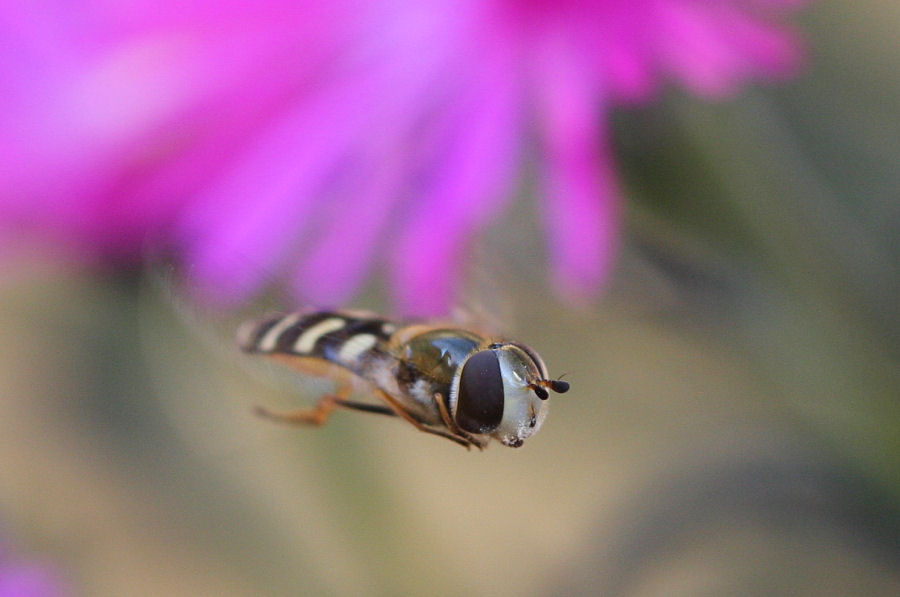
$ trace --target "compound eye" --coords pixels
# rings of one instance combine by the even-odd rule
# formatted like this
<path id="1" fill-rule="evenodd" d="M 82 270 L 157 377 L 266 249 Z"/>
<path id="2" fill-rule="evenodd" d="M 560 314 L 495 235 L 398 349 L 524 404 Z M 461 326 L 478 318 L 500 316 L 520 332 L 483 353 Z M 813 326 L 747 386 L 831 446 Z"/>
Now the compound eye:
<path id="1" fill-rule="evenodd" d="M 499 360 L 494 350 L 482 350 L 469 357 L 464 364 L 461 372 L 456 403 L 455 419 L 460 428 L 471 433 L 483 434 L 491 432 L 501 424 L 504 407 L 504 388 Z"/>

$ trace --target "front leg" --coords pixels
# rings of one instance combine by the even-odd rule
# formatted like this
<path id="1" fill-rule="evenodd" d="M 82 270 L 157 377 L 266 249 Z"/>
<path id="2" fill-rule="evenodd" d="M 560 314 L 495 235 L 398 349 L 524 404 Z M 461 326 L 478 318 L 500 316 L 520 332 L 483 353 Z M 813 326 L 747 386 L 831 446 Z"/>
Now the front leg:
<path id="1" fill-rule="evenodd" d="M 377 392 L 382 399 L 394 410 L 394 412 L 409 422 L 418 429 L 423 432 L 440 436 L 450 440 L 468 449 L 474 444 L 482 450 L 482 446 L 466 437 L 458 435 L 428 426 L 417 420 L 413 415 L 409 413 L 399 401 L 386 392 L 379 390 Z"/>

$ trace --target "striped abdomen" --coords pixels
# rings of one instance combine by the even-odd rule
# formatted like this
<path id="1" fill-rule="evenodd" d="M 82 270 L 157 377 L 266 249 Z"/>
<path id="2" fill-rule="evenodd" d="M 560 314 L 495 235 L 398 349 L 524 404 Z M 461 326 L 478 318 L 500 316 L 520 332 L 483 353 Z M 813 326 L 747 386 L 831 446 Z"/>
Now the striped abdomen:
<path id="1" fill-rule="evenodd" d="M 292 313 L 246 323 L 240 330 L 238 340 L 242 349 L 252 353 L 286 355 L 322 359 L 345 368 L 360 376 L 367 377 L 379 356 L 388 358 L 387 347 L 391 335 L 397 328 L 396 324 L 383 319 L 332 312 L 316 312 L 312 313 Z"/>

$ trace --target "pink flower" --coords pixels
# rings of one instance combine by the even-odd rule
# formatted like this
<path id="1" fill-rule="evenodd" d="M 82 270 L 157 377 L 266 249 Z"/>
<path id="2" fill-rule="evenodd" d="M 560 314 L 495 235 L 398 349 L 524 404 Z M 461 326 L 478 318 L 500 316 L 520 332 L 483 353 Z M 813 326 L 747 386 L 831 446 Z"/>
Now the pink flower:
<path id="1" fill-rule="evenodd" d="M 0 65 L 0 239 L 39 232 L 87 257 L 132 258 L 139 255 L 146 237 L 173 244 L 203 286 L 221 297 L 240 298 L 258 290 L 272 271 L 289 271 L 298 301 L 337 305 L 348 298 L 375 265 L 386 264 L 400 311 L 423 314 L 445 311 L 471 237 L 508 207 L 527 159 L 538 170 L 543 214 L 556 286 L 568 294 L 590 295 L 610 273 L 616 250 L 621 202 L 605 117 L 615 104 L 648 100 L 668 78 L 707 98 L 729 96 L 750 79 L 792 75 L 801 60 L 796 39 L 775 22 L 797 0 L 558 0 L 467 0 L 377 2 L 265 0 L 253 3 L 202 0 L 173 4 L 139 0 L 124 2 L 31 4 L 3 8 L 0 24 L 4 47 Z"/>

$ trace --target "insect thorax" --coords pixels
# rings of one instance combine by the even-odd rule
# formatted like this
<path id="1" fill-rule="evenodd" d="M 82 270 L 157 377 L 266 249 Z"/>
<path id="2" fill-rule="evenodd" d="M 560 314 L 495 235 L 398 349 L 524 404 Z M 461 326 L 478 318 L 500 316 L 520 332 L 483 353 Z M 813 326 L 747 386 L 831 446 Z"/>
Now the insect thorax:
<path id="1" fill-rule="evenodd" d="M 485 341 L 482 338 L 468 331 L 453 329 L 438 329 L 428 331 L 415 336 L 403 345 L 398 374 L 398 381 L 407 387 L 426 381 L 433 386 L 433 392 L 438 392 L 447 398 L 456 371 L 470 353 Z"/>

